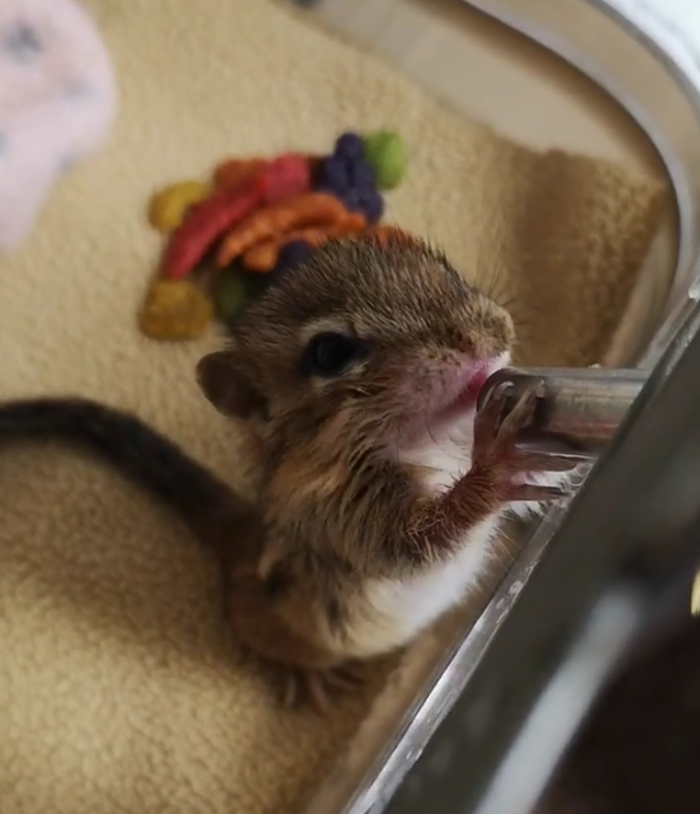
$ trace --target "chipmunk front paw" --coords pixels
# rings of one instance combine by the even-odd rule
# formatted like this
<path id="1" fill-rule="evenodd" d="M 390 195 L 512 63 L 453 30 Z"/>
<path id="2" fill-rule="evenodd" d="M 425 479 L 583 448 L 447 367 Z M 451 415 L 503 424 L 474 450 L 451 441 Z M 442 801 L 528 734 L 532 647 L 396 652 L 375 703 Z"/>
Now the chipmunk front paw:
<path id="1" fill-rule="evenodd" d="M 568 494 L 563 485 L 541 484 L 526 481 L 527 475 L 551 473 L 562 473 L 574 469 L 581 461 L 574 456 L 534 452 L 518 447 L 518 439 L 521 431 L 533 423 L 538 398 L 536 384 L 529 388 L 512 405 L 509 396 L 509 387 L 505 385 L 495 389 L 476 415 L 475 422 L 473 456 L 473 466 L 489 473 L 502 493 L 503 500 L 508 502 L 531 501 L 549 501 L 558 499 Z"/>

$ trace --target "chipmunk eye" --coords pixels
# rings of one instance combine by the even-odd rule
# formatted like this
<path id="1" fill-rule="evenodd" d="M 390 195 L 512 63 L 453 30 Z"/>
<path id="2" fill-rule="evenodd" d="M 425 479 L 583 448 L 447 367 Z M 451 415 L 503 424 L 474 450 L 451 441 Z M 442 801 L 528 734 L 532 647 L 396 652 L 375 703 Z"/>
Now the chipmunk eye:
<path id="1" fill-rule="evenodd" d="M 331 378 L 342 374 L 352 362 L 356 360 L 363 354 L 365 347 L 363 342 L 358 338 L 331 332 L 324 332 L 313 337 L 309 342 L 304 352 L 303 367 L 308 374 L 319 377 Z"/>

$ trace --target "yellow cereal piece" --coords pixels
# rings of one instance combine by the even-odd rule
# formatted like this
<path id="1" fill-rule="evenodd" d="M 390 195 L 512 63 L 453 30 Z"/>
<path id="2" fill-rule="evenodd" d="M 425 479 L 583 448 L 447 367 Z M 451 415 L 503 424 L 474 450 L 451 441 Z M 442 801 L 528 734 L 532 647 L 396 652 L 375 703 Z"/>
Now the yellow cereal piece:
<path id="1" fill-rule="evenodd" d="M 211 188 L 209 183 L 193 180 L 176 183 L 162 190 L 152 197 L 149 209 L 149 221 L 154 228 L 163 233 L 169 233 L 175 230 L 181 223 L 187 210 L 193 205 L 205 199 L 210 193 Z"/>
<path id="2" fill-rule="evenodd" d="M 144 335 L 152 339 L 163 341 L 182 341 L 196 339 L 202 335 L 213 318 L 214 308 L 212 301 L 199 289 L 187 281 L 157 280 L 149 291 L 138 319 L 140 329 Z"/>

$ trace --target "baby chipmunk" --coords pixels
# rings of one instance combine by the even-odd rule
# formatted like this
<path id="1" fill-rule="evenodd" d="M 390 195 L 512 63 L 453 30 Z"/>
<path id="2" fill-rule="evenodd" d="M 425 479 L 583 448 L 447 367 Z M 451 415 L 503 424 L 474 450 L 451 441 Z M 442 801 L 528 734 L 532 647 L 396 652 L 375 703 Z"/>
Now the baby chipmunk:
<path id="1" fill-rule="evenodd" d="M 461 277 L 442 254 L 417 239 L 329 241 L 293 270 L 274 281 L 233 326 L 225 349 L 205 356 L 196 367 L 201 390 L 214 407 L 247 429 L 262 477 L 256 502 L 245 502 L 172 443 L 134 417 L 82 399 L 36 399 L 0 405 L 0 443 L 31 437 L 55 437 L 90 447 L 182 513 L 199 536 L 221 557 L 226 583 L 227 617 L 238 639 L 286 675 L 290 702 L 302 692 L 322 707 L 330 689 L 346 687 L 357 664 L 402 647 L 477 587 L 494 551 L 494 538 L 506 513 L 525 514 L 533 504 L 562 496 L 568 460 L 519 450 L 515 438 L 532 417 L 537 395 L 529 391 L 509 411 L 496 395 L 476 414 L 477 391 L 489 375 L 509 363 L 516 334 L 509 313 Z"/>

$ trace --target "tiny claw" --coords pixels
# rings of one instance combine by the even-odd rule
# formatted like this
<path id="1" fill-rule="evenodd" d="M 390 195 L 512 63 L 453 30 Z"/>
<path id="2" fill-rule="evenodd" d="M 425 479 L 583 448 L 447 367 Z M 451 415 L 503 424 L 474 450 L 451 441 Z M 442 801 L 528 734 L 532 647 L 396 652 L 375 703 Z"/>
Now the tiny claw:
<path id="1" fill-rule="evenodd" d="M 574 453 L 546 453 L 532 451 L 518 450 L 518 454 L 514 464 L 518 471 L 532 473 L 554 473 L 571 471 L 581 464 L 590 462 L 590 458 Z"/>
<path id="2" fill-rule="evenodd" d="M 319 681 L 319 677 L 313 673 L 300 669 L 290 669 L 284 676 L 281 688 L 281 704 L 285 709 L 298 710 L 308 708 L 319 714 L 325 714 L 328 710 L 328 698 L 323 681 Z"/>
<path id="3" fill-rule="evenodd" d="M 474 428 L 474 443 L 473 456 L 474 460 L 494 462 L 511 457 L 520 432 L 532 423 L 538 401 L 537 387 L 532 387 L 520 394 L 516 402 L 512 404 L 511 399 L 513 388 L 512 384 L 505 382 L 493 389 L 476 414 Z"/>
<path id="4" fill-rule="evenodd" d="M 295 708 L 297 706 L 299 699 L 299 684 L 298 679 L 295 673 L 289 673 L 286 677 L 282 684 L 280 701 L 283 707 L 289 709 Z"/>
<path id="5" fill-rule="evenodd" d="M 308 675 L 306 683 L 307 693 L 312 710 L 318 714 L 323 715 L 327 714 L 330 706 L 329 691 L 329 687 L 323 677 L 319 675 Z"/>
<path id="6" fill-rule="evenodd" d="M 346 665 L 330 671 L 326 674 L 326 679 L 329 686 L 342 692 L 347 692 L 355 689 L 363 683 L 364 679 L 362 668 L 360 665 Z"/>
<path id="7" fill-rule="evenodd" d="M 320 670 L 297 668 L 288 669 L 283 677 L 281 702 L 284 707 L 297 710 L 308 708 L 317 714 L 324 715 L 328 713 L 332 694 L 345 694 L 357 688 L 363 679 L 361 668 L 350 665 Z"/>
<path id="8" fill-rule="evenodd" d="M 537 405 L 539 399 L 537 388 L 533 386 L 522 394 L 512 408 L 507 413 L 502 421 L 501 430 L 507 437 L 514 441 L 521 430 L 522 430 L 533 422 Z M 508 390 L 504 389 L 505 402 L 507 405 L 507 396 Z"/>
<path id="9" fill-rule="evenodd" d="M 504 412 L 508 401 L 509 394 L 513 392 L 513 384 L 510 382 L 500 382 L 489 390 L 484 398 L 482 397 L 477 411 L 477 415 L 484 415 L 489 414 L 493 417 L 501 416 Z"/>
<path id="10" fill-rule="evenodd" d="M 525 483 L 521 484 L 514 484 L 511 492 L 509 496 L 509 501 L 514 502 L 552 502 L 566 497 L 569 493 L 567 489 L 557 486 L 552 486 Z"/>

